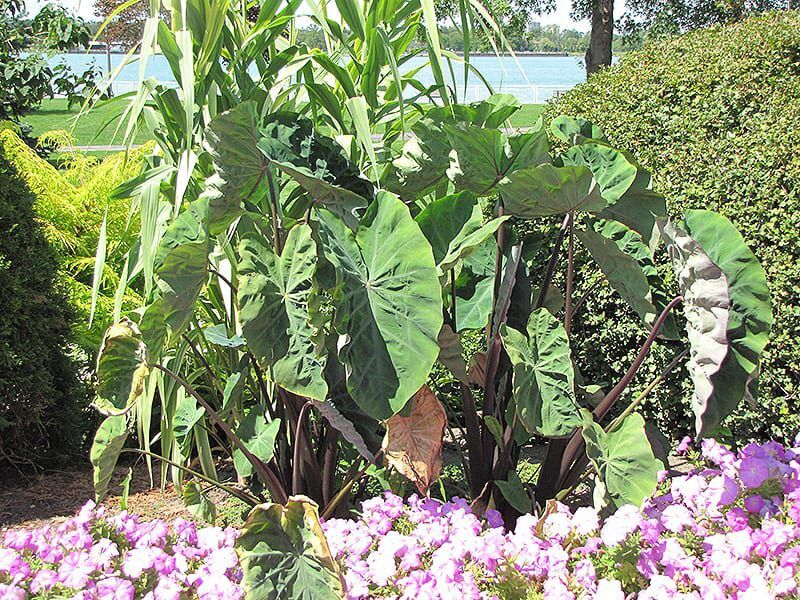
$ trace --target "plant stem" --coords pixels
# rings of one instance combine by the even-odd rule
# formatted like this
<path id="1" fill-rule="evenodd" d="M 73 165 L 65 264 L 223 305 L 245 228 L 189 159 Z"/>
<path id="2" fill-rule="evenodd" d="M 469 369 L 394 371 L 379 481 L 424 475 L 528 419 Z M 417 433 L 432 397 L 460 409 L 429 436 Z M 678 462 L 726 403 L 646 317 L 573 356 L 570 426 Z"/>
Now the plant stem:
<path id="1" fill-rule="evenodd" d="M 606 427 L 606 431 L 608 432 L 614 429 L 629 415 L 638 407 L 641 403 L 681 361 L 690 351 L 686 348 L 675 357 L 665 368 L 631 403 L 627 408 Z"/>
<path id="2" fill-rule="evenodd" d="M 151 364 L 150 366 L 161 371 L 170 377 L 185 389 L 188 393 L 194 397 L 206 411 L 211 419 L 219 426 L 231 441 L 247 458 L 267 486 L 273 499 L 280 504 L 285 504 L 289 497 L 279 479 L 266 463 L 254 455 L 234 433 L 230 427 L 194 388 L 191 384 L 169 369 L 159 364 Z"/>
<path id="3" fill-rule="evenodd" d="M 676 296 L 663 310 L 652 326 L 651 331 L 636 357 L 621 381 L 608 393 L 593 411 L 593 415 L 598 422 L 602 420 L 631 382 L 645 359 L 660 330 L 673 308 L 682 301 L 682 296 Z M 561 460 L 558 485 L 562 484 L 570 473 L 574 471 L 574 464 L 584 451 L 584 444 L 580 431 L 575 431 L 567 444 Z"/>
<path id="4" fill-rule="evenodd" d="M 565 302 L 564 328 L 568 338 L 571 332 L 572 312 L 572 298 L 574 274 L 574 213 L 571 211 L 568 215 L 568 257 L 566 277 Z"/>
<path id="5" fill-rule="evenodd" d="M 295 432 L 293 459 L 292 494 L 300 494 L 301 477 L 300 458 L 301 445 L 308 441 L 302 429 L 305 417 L 312 404 L 312 401 L 307 401 L 302 407 L 298 416 Z M 303 439 L 301 443 L 301 435 Z"/>
<path id="6" fill-rule="evenodd" d="M 604 417 L 630 383 L 641 365 L 647 356 L 652 345 L 655 341 L 660 330 L 673 308 L 684 299 L 680 296 L 676 296 L 663 310 L 652 326 L 651 331 L 633 362 L 622 379 L 604 398 L 593 411 L 595 418 L 599 421 Z"/>
<path id="7" fill-rule="evenodd" d="M 384 452 L 381 448 L 375 455 L 372 460 L 368 462 L 358 473 L 347 480 L 339 491 L 325 508 L 321 516 L 322 519 L 326 519 L 333 513 L 340 502 L 345 498 L 356 481 L 358 481 L 366 472 L 369 467 L 377 462 Z"/>
<path id="8" fill-rule="evenodd" d="M 598 279 L 592 284 L 589 287 L 574 304 L 571 313 L 573 320 L 581 307 L 588 298 L 599 286 L 603 282 L 602 278 L 598 277 Z"/>
<path id="9" fill-rule="evenodd" d="M 254 507 L 260 503 L 258 499 L 242 491 L 217 481 L 187 467 L 181 465 L 155 453 L 141 449 L 135 448 L 122 449 L 121 452 L 127 452 L 138 453 L 153 458 L 155 458 L 169 465 L 184 471 L 195 477 L 208 483 L 236 497 Z"/>
<path id="10" fill-rule="evenodd" d="M 566 233 L 569 220 L 569 215 L 567 215 L 562 223 L 551 254 L 541 285 L 538 297 L 533 309 L 541 308 L 544 304 L 546 295 L 554 274 L 564 237 Z"/>
<path id="11" fill-rule="evenodd" d="M 278 196 L 272 172 L 268 167 L 267 174 L 267 178 L 269 190 L 271 215 L 273 228 L 273 244 L 275 252 L 278 256 L 281 252 L 281 224 L 278 209 Z"/>

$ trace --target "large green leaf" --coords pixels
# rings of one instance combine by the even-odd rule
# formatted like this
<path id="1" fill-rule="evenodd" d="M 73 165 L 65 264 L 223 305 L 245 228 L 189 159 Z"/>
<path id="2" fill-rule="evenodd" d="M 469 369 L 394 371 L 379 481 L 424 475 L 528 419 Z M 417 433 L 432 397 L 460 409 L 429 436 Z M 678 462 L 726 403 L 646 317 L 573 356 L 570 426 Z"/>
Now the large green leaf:
<path id="1" fill-rule="evenodd" d="M 550 437 L 559 437 L 571 434 L 582 422 L 574 390 L 574 375 L 568 338 L 562 324 L 543 307 L 531 312 L 527 327 L 527 338 L 521 333 L 505 325 L 501 327 L 502 340 L 513 366 L 513 391 L 519 419 L 530 432 Z"/>
<path id="2" fill-rule="evenodd" d="M 606 141 L 605 135 L 601 128 L 582 117 L 574 117 L 561 115 L 551 120 L 550 129 L 554 136 L 563 141 L 571 145 L 591 140 Z"/>
<path id="3" fill-rule="evenodd" d="M 323 374 L 325 358 L 318 353 L 314 340 L 315 330 L 310 323 L 308 303 L 317 259 L 315 244 L 308 225 L 298 224 L 290 230 L 280 256 L 260 237 L 245 237 L 240 244 L 239 285 L 240 319 L 244 336 L 251 351 L 271 368 L 265 372 L 280 386 L 294 393 L 320 400 L 326 399 L 327 387 Z"/>
<path id="4" fill-rule="evenodd" d="M 663 464 L 655 457 L 646 432 L 644 419 L 637 413 L 629 414 L 616 429 L 606 433 L 588 411 L 584 411 L 584 424 L 582 432 L 586 447 L 587 456 L 596 470 L 607 494 L 616 507 L 625 504 L 640 505 L 644 499 L 653 494 L 658 482 L 658 472 L 664 468 Z"/>
<path id="5" fill-rule="evenodd" d="M 239 437 L 250 452 L 265 463 L 270 461 L 274 455 L 276 437 L 280 426 L 280 419 L 275 419 L 268 422 L 264 415 L 264 409 L 256 406 L 247 411 L 245 417 L 236 429 L 235 434 Z M 234 465 L 238 474 L 242 477 L 250 477 L 253 472 L 253 466 L 243 452 L 235 448 L 233 453 Z"/>
<path id="6" fill-rule="evenodd" d="M 450 163 L 448 154 L 450 149 L 447 139 L 439 124 L 428 118 L 424 118 L 412 127 L 414 135 L 404 143 L 401 155 L 388 164 L 382 176 L 382 181 L 384 188 L 395 193 L 407 202 L 413 201 L 446 179 L 446 171 Z"/>
<path id="7" fill-rule="evenodd" d="M 500 130 L 471 125 L 454 125 L 444 124 L 444 130 L 452 149 L 450 156 L 450 166 L 447 171 L 448 176 L 455 185 L 457 190 L 468 190 L 479 195 L 486 195 L 501 181 L 513 171 L 530 167 L 550 161 L 549 148 L 546 134 L 542 128 L 533 132 L 521 134 L 509 138 Z"/>
<path id="8" fill-rule="evenodd" d="M 97 376 L 96 396 L 93 404 L 103 415 L 120 415 L 128 412 L 142 393 L 145 379 L 148 373 L 148 354 L 138 327 L 126 317 L 119 322 L 110 326 L 104 337 L 98 357 L 96 370 Z"/>
<path id="9" fill-rule="evenodd" d="M 585 166 L 567 166 L 559 167 L 547 164 L 540 165 L 524 169 L 512 173 L 498 185 L 497 189 L 503 199 L 505 208 L 509 213 L 519 217 L 530 218 L 562 214 L 572 211 L 599 211 L 607 206 L 607 202 L 601 197 L 591 172 Z"/>
<path id="10" fill-rule="evenodd" d="M 454 105 L 429 109 L 425 116 L 412 126 L 413 136 L 405 142 L 401 156 L 387 165 L 382 177 L 383 187 L 397 194 L 406 202 L 410 202 L 429 191 L 446 179 L 450 160 L 451 146 L 443 126 L 472 126 L 491 129 L 499 128 L 520 106 L 518 99 L 506 94 L 495 94 L 485 100 L 467 105 Z M 514 136 L 513 147 L 525 148 L 538 154 L 537 160 L 543 160 L 546 153 L 546 139 L 537 132 Z M 531 157 L 525 154 L 526 161 Z"/>
<path id="11" fill-rule="evenodd" d="M 641 189 L 646 188 L 649 182 L 650 176 L 642 169 L 625 153 L 601 142 L 591 141 L 574 146 L 569 149 L 564 157 L 565 164 L 580 165 L 586 166 L 593 174 L 602 197 L 607 203 L 612 204 L 616 202 L 627 192 L 635 186 Z"/>
<path id="12" fill-rule="evenodd" d="M 532 512 L 532 502 L 519 476 L 516 471 L 510 471 L 508 475 L 508 479 L 504 481 L 500 480 L 493 481 L 507 502 L 518 511 L 523 514 Z"/>
<path id="13" fill-rule="evenodd" d="M 305 496 L 292 496 L 286 505 L 271 503 L 259 505 L 251 511 L 236 542 L 236 548 L 243 570 L 243 584 L 247 599 L 252 600 L 274 600 L 278 598 L 297 600 L 339 600 L 344 597 L 343 586 L 337 565 L 332 557 L 319 520 L 317 505 Z"/>
<path id="14" fill-rule="evenodd" d="M 205 411 L 202 406 L 198 406 L 195 398 L 190 395 L 184 395 L 179 401 L 172 420 L 172 424 L 173 434 L 181 449 L 181 453 L 185 456 L 190 456 L 193 438 L 192 434 L 195 426 L 200 422 L 204 415 Z"/>
<path id="15" fill-rule="evenodd" d="M 660 240 L 660 234 L 657 224 L 657 220 L 666 216 L 666 202 L 663 196 L 647 189 L 633 189 L 624 194 L 616 203 L 610 205 L 598 213 L 598 217 L 619 221 L 638 233 L 651 251 L 654 252 Z"/>
<path id="16" fill-rule="evenodd" d="M 323 254 L 336 271 L 338 286 L 336 297 L 336 327 L 341 335 L 339 357 L 346 367 L 348 390 L 360 407 L 376 419 L 385 419 L 400 410 L 425 381 L 439 353 L 437 337 L 442 325 L 442 307 L 441 290 L 431 248 L 406 206 L 396 196 L 382 191 L 353 233 L 340 218 L 327 211 L 320 211 L 318 236 Z"/>
<path id="17" fill-rule="evenodd" d="M 578 237 L 600 267 L 610 284 L 635 311 L 647 325 L 651 325 L 670 301 L 654 263 L 652 254 L 640 235 L 619 222 L 589 219 L 586 229 L 577 231 Z M 678 332 L 674 319 L 670 315 L 661 330 L 662 336 L 671 339 L 678 339 Z"/>
<path id="18" fill-rule="evenodd" d="M 156 256 L 156 269 L 157 283 L 161 296 L 161 307 L 163 318 L 170 328 L 173 337 L 177 336 L 186 328 L 194 311 L 196 301 L 208 277 L 208 254 L 210 250 L 210 240 L 207 229 L 209 207 L 207 198 L 202 198 L 189 205 L 168 227 L 161 241 Z"/>
<path id="19" fill-rule="evenodd" d="M 312 171 L 306 167 L 293 165 L 288 163 L 272 162 L 274 166 L 294 179 L 311 197 L 312 203 L 324 206 L 342 218 L 353 229 L 357 224 L 358 216 L 368 204 L 366 199 L 346 188 L 338 186 L 314 175 Z"/>
<path id="20" fill-rule="evenodd" d="M 258 148 L 259 132 L 258 128 L 259 118 L 256 102 L 251 101 L 239 104 L 233 109 L 219 115 L 211 122 L 206 131 L 206 139 L 217 174 L 208 180 L 209 187 L 214 191 L 209 196 L 209 222 L 211 231 L 217 233 L 223 230 L 242 211 L 242 201 L 248 200 L 255 205 L 266 192 L 267 187 L 264 181 L 267 161 Z"/>
<path id="21" fill-rule="evenodd" d="M 212 525 L 216 522 L 216 508 L 214 504 L 202 490 L 199 484 L 193 481 L 189 481 L 184 487 L 183 494 L 184 505 L 192 516 Z"/>
<path id="22" fill-rule="evenodd" d="M 356 165 L 349 160 L 341 147 L 335 140 L 319 134 L 310 120 L 295 113 L 280 112 L 269 115 L 260 131 L 258 149 L 268 162 L 296 180 L 308 194 L 310 202 L 323 204 L 332 210 L 351 211 L 355 208 L 365 206 L 374 197 L 374 188 L 370 182 L 361 177 Z"/>
<path id="23" fill-rule="evenodd" d="M 456 304 L 456 315 L 457 331 L 460 332 L 471 329 L 481 329 L 486 327 L 493 307 L 494 276 L 490 275 L 479 278 L 472 277 L 469 285 L 457 287 Z"/>
<path id="24" fill-rule="evenodd" d="M 493 219 L 484 224 L 481 208 L 475 196 L 468 192 L 461 192 L 437 200 L 428 205 L 415 219 L 432 248 L 440 275 L 452 268 L 460 260 L 467 257 L 492 236 L 509 216 Z"/>
<path id="25" fill-rule="evenodd" d="M 96 501 L 100 502 L 105 496 L 119 456 L 128 436 L 127 423 L 127 417 L 123 415 L 108 417 L 102 422 L 95 435 L 90 452 L 90 460 L 93 467 L 93 477 Z"/>
<path id="26" fill-rule="evenodd" d="M 691 351 L 688 366 L 695 388 L 693 405 L 698 435 L 705 435 L 713 431 L 750 391 L 758 373 L 759 362 L 773 323 L 770 298 L 765 272 L 736 229 L 724 216 L 705 210 L 687 211 L 683 223 L 666 223 L 662 227 L 684 301 L 684 308 Z"/>

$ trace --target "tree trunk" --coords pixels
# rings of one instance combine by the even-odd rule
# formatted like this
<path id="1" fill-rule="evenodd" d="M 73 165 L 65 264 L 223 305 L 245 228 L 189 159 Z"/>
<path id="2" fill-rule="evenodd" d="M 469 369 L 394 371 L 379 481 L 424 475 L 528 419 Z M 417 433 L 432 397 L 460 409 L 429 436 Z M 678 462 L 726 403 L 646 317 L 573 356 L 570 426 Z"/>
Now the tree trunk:
<path id="1" fill-rule="evenodd" d="M 602 67 L 611 65 L 614 22 L 614 0 L 594 0 L 591 18 L 590 44 L 585 56 L 585 62 L 587 78 Z"/>

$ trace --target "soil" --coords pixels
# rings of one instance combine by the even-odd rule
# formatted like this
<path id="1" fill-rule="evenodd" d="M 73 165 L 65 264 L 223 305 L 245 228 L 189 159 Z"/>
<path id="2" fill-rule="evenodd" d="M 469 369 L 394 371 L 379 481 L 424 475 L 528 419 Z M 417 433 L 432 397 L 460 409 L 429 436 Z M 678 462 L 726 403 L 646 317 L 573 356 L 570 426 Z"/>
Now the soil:
<path id="1" fill-rule="evenodd" d="M 92 469 L 90 465 L 79 465 L 72 468 L 35 475 L 8 474 L 0 478 L 0 534 L 7 529 L 38 527 L 48 523 L 56 523 L 74 515 L 88 500 L 94 497 Z M 146 466 L 143 462 L 118 466 L 112 478 L 108 495 L 103 504 L 114 510 L 121 510 L 122 482 L 131 467 L 133 472 L 127 505 L 128 510 L 138 513 L 145 519 L 160 518 L 169 520 L 181 516 L 185 518 L 189 517 L 181 499 L 174 490 L 172 484 L 168 484 L 163 491 L 158 488 L 160 473 L 154 469 L 155 487 L 151 483 Z"/>

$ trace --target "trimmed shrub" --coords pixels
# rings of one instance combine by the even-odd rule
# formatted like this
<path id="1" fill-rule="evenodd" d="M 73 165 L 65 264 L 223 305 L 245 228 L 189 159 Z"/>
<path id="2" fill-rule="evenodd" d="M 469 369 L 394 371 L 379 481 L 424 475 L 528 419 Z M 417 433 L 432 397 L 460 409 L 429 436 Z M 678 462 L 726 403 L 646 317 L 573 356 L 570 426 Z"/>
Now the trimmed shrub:
<path id="1" fill-rule="evenodd" d="M 625 55 L 617 66 L 600 72 L 548 106 L 547 117 L 565 114 L 582 116 L 603 127 L 613 146 L 624 148 L 653 173 L 653 187 L 667 198 L 670 212 L 676 215 L 689 208 L 707 208 L 724 214 L 739 229 L 767 271 L 776 321 L 763 365 L 757 404 L 744 404 L 727 423 L 735 439 L 790 439 L 800 427 L 798 396 L 800 389 L 800 114 L 800 16 L 795 12 L 768 13 L 733 25 L 705 29 L 646 45 L 642 50 Z M 585 342 L 577 351 L 579 364 L 588 365 L 587 380 L 616 382 L 630 363 L 645 334 L 621 302 L 605 288 L 590 296 L 579 318 L 577 337 Z M 688 377 L 673 374 L 650 398 L 648 409 L 666 432 L 677 437 L 690 427 Z M 676 353 L 666 344 L 656 351 L 639 378 L 640 388 L 653 378 Z M 675 403 L 684 403 L 686 418 L 669 422 L 664 415 L 674 414 Z M 583 287 L 591 281 L 591 273 L 583 273 Z"/>
<path id="2" fill-rule="evenodd" d="M 61 459 L 73 456 L 80 450 L 87 420 L 81 413 L 88 404 L 86 394 L 79 382 L 74 362 L 67 355 L 74 315 L 59 284 L 58 272 L 59 258 L 34 216 L 35 195 L 26 187 L 18 172 L 4 157 L 0 156 L 0 255 L 0 465 L 15 464 L 57 463 Z"/>

